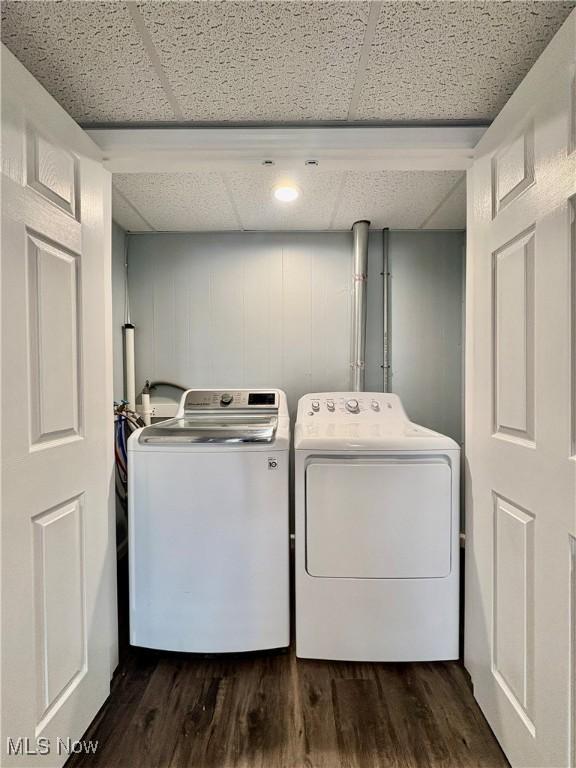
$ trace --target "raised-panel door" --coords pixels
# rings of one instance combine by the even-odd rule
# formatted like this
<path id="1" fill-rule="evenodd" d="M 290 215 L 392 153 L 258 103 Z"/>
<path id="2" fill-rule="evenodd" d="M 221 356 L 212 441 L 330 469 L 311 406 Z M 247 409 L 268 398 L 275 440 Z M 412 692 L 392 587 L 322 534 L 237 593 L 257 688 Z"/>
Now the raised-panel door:
<path id="1" fill-rule="evenodd" d="M 59 766 L 66 761 L 68 739 L 79 739 L 108 695 L 116 645 L 114 579 L 113 477 L 109 319 L 110 309 L 110 178 L 100 165 L 98 148 L 3 46 L 2 57 L 2 443 L 1 591 L 2 617 L 0 728 L 0 764 Z"/>
<path id="2" fill-rule="evenodd" d="M 576 612 L 574 608 L 574 538 L 576 531 L 576 463 L 574 454 L 575 332 L 575 250 L 574 199 L 576 192 L 576 153 L 574 149 L 574 74 L 576 63 L 576 15 L 574 11 L 479 143 L 468 179 L 466 410 L 466 556 L 465 663 L 471 675 L 476 697 L 513 767 L 551 768 L 576 765 Z"/>

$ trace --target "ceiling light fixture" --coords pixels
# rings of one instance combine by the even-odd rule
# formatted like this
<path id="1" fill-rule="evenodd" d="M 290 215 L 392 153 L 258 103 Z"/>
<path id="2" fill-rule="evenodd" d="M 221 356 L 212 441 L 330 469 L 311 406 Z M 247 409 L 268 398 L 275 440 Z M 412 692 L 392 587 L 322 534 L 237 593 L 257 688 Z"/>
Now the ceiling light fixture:
<path id="1" fill-rule="evenodd" d="M 299 195 L 299 191 L 297 187 L 293 185 L 283 185 L 274 188 L 274 196 L 278 201 L 285 202 L 292 202 L 297 199 Z"/>

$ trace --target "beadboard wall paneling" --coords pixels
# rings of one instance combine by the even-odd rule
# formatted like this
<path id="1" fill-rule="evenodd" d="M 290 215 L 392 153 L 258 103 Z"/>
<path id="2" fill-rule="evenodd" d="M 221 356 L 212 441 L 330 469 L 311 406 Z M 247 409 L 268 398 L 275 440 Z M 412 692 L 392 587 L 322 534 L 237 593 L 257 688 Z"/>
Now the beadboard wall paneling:
<path id="1" fill-rule="evenodd" d="M 345 390 L 349 388 L 351 269 L 352 238 L 350 232 L 282 233 L 232 233 L 147 234 L 128 235 L 130 296 L 133 321 L 136 325 L 137 386 L 141 388 L 146 378 L 172 380 L 188 387 L 279 387 L 285 390 L 293 413 L 299 396 L 311 391 Z M 462 232 L 390 231 L 389 248 L 390 283 L 391 389 L 401 397 L 410 419 L 462 440 L 462 317 L 464 260 L 464 236 Z M 382 232 L 372 231 L 369 239 L 367 312 L 366 390 L 382 391 Z M 175 392 L 163 390 L 153 396 L 173 396 Z"/>
<path id="2" fill-rule="evenodd" d="M 350 296 L 351 286 L 351 233 L 237 233 L 129 235 L 129 278 L 132 319 L 136 326 L 136 362 L 137 388 L 141 388 L 146 378 L 176 381 L 188 387 L 280 387 L 286 391 L 292 410 L 301 395 L 313 390 L 347 389 L 349 378 Z"/>
<path id="3" fill-rule="evenodd" d="M 463 232 L 391 231 L 389 245 L 391 362 L 391 389 L 400 396 L 411 420 L 448 435 L 459 442 L 463 440 L 463 333 L 465 237 Z"/>

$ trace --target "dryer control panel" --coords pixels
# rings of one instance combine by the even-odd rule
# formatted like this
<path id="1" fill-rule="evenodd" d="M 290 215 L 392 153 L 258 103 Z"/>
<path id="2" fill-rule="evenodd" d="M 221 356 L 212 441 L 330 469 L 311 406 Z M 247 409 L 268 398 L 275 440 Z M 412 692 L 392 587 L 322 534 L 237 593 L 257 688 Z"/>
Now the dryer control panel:
<path id="1" fill-rule="evenodd" d="M 337 440 L 341 438 L 359 440 L 367 436 L 374 440 L 384 436 L 405 434 L 411 426 L 399 397 L 395 394 L 376 392 L 331 392 L 327 393 L 312 393 L 301 398 L 299 402 L 297 420 L 297 434 L 317 438 L 326 438 L 330 440 Z"/>
<path id="2" fill-rule="evenodd" d="M 395 449 L 400 445 L 405 449 L 458 449 L 458 445 L 451 439 L 410 421 L 398 396 L 394 394 L 378 392 L 326 392 L 306 394 L 299 401 L 297 418 L 294 435 L 295 449 L 342 450 L 356 450 L 361 447 L 367 450 L 384 450 Z"/>
<path id="3" fill-rule="evenodd" d="M 386 393 L 352 392 L 342 393 L 315 393 L 304 396 L 299 403 L 298 418 L 304 420 L 308 417 L 313 420 L 317 417 L 324 421 L 358 420 L 365 421 L 397 420 L 406 423 L 407 418 L 401 402 L 397 395 Z"/>

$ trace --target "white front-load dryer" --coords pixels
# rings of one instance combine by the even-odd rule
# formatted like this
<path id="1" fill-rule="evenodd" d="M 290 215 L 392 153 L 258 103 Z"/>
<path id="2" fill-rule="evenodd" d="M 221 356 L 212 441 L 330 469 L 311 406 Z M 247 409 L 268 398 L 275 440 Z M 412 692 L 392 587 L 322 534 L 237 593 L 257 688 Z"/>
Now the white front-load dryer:
<path id="1" fill-rule="evenodd" d="M 279 390 L 189 390 L 183 395 L 176 418 L 135 431 L 129 439 L 129 546 L 130 638 L 133 645 L 165 650 L 207 653 L 239 652 L 286 647 L 289 643 L 289 535 L 288 484 L 290 432 L 286 396 Z"/>
<path id="2" fill-rule="evenodd" d="M 367 661 L 404 661 L 456 659 L 459 653 L 459 494 L 460 448 L 452 439 L 410 422 L 397 395 L 377 393 L 318 393 L 304 396 L 299 402 L 295 432 L 296 606 L 296 652 L 299 657 Z"/>

